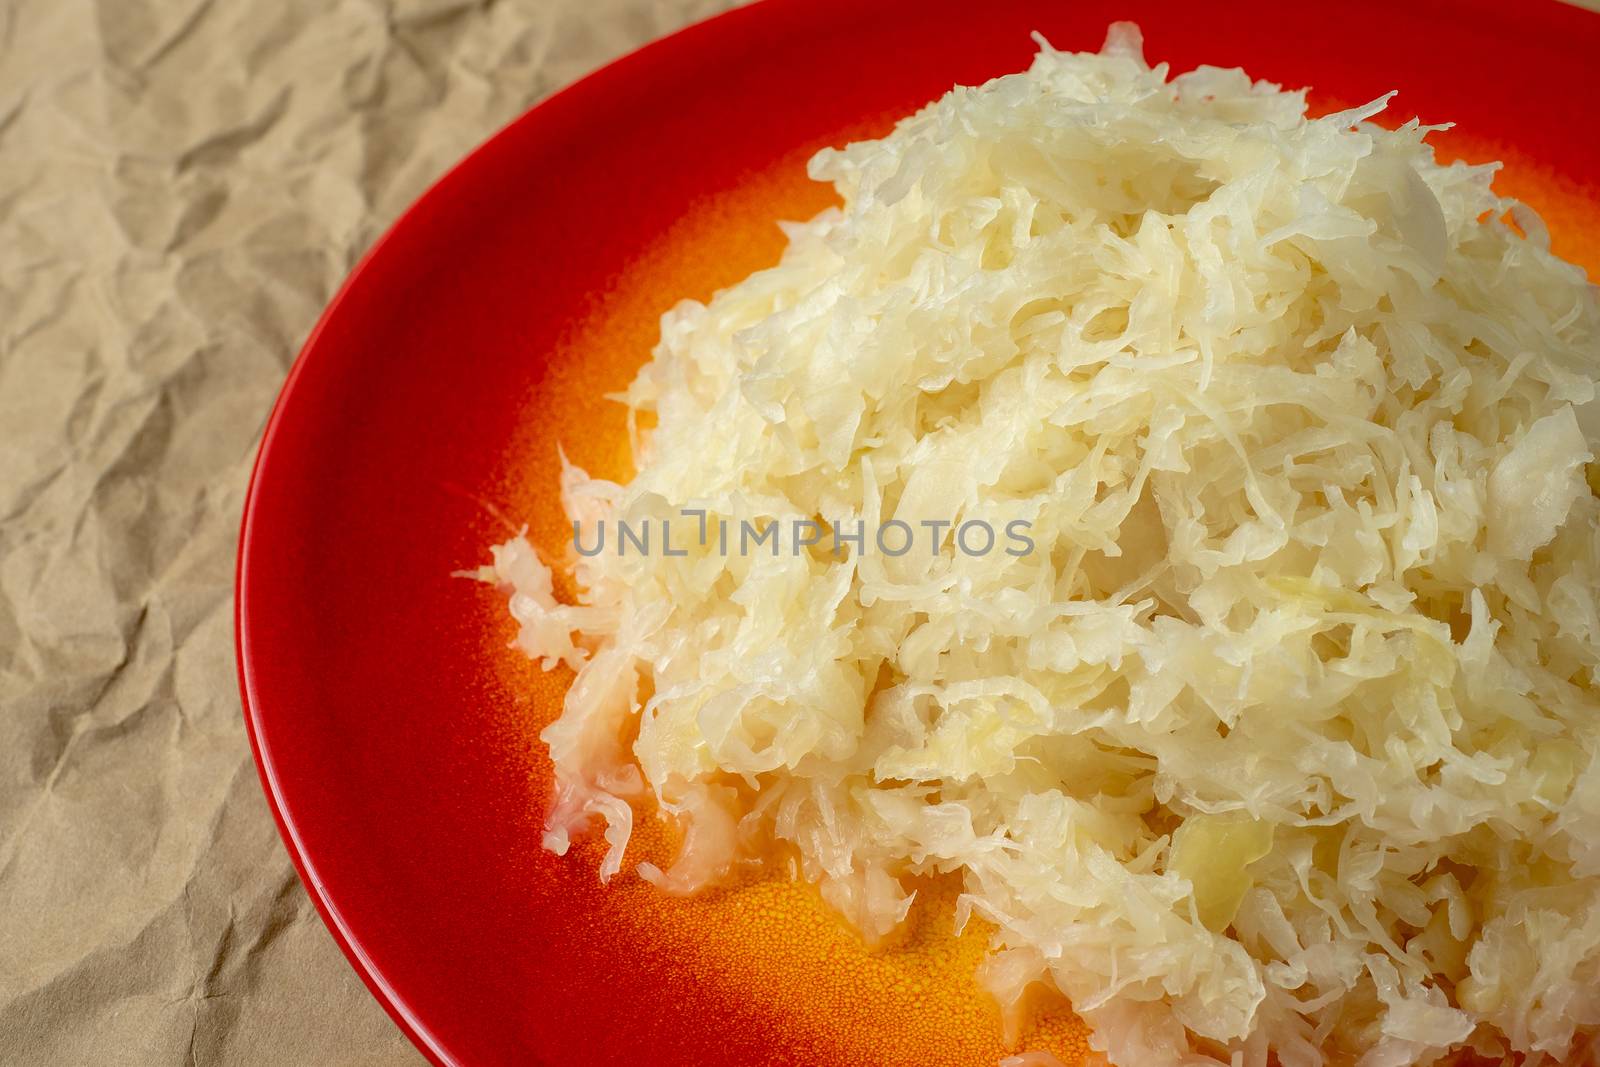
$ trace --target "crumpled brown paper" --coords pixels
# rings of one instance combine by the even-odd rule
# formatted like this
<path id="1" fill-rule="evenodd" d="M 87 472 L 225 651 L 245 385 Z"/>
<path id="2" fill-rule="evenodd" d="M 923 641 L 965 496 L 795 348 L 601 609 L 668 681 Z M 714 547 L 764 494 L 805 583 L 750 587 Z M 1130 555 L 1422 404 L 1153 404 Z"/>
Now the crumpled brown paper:
<path id="1" fill-rule="evenodd" d="M 263 421 L 295 353 L 342 277 L 391 220 L 448 166 L 538 98 L 634 45 L 730 5 L 717 0 L 0 0 L 0 1062 L 25 1064 L 376 1064 L 419 1060 L 349 967 L 313 911 L 278 840 L 247 750 L 235 679 L 230 602 L 239 512 Z"/>

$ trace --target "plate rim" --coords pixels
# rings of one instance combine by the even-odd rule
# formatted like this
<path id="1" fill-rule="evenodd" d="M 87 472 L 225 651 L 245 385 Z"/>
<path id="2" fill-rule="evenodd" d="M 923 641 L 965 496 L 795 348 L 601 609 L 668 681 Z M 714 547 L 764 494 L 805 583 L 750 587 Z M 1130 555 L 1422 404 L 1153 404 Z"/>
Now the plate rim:
<path id="1" fill-rule="evenodd" d="M 308 366 L 314 359 L 321 339 L 352 293 L 370 274 L 373 263 L 432 206 L 505 141 L 540 126 L 554 127 L 566 114 L 583 110 L 607 83 L 645 71 L 650 61 L 709 35 L 719 34 L 751 18 L 766 18 L 801 7 L 839 6 L 835 1 L 805 5 L 802 0 L 754 0 L 692 22 L 642 44 L 606 62 L 532 104 L 479 143 L 436 178 L 384 230 L 344 277 L 294 357 L 268 414 L 252 464 L 241 511 L 234 572 L 233 621 L 235 661 L 242 715 L 257 775 L 278 832 L 299 879 L 322 922 L 363 984 L 419 1052 L 436 1067 L 454 1067 L 459 1061 L 366 954 L 350 925 L 330 900 L 286 804 L 270 751 L 261 739 L 261 706 L 256 694 L 250 599 L 252 552 L 262 479 Z"/>

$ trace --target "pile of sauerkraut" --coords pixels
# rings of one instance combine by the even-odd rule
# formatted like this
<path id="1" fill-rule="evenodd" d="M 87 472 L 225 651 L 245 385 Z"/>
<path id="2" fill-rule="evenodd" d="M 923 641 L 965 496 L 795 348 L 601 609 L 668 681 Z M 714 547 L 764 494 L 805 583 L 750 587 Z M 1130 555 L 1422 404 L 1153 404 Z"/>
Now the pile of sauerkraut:
<path id="1" fill-rule="evenodd" d="M 624 398 L 639 419 L 636 477 L 620 486 L 566 467 L 562 498 L 586 545 L 604 522 L 672 521 L 678 544 L 703 520 L 1026 523 L 1034 552 L 967 554 L 944 529 L 940 549 L 890 556 L 868 544 L 740 552 L 689 536 L 687 549 L 570 554 L 580 603 L 557 603 L 549 571 L 523 538 L 499 546 L 485 575 L 506 585 L 527 653 L 577 670 L 560 719 L 544 731 L 559 783 L 545 844 L 558 852 L 591 823 L 610 841 L 602 878 L 621 869 L 635 809 L 664 811 L 685 830 L 677 863 L 638 872 L 670 892 L 690 893 L 777 849 L 872 941 L 901 924 L 921 875 L 960 872 L 960 920 L 979 914 L 999 930 L 980 979 L 1008 1009 L 1039 979 L 1068 996 L 1117 1064 L 1424 1064 L 1457 1047 L 1530 1064 L 1581 1056 L 1600 1023 L 1599 503 L 1586 479 L 1599 432 L 1600 304 L 1581 270 L 1553 256 L 1537 216 L 1490 190 L 1494 167 L 1437 164 L 1416 121 L 1389 131 L 1367 122 L 1388 100 L 1312 121 L 1301 94 L 1212 67 L 1174 77 L 1144 62 L 1136 29 L 1117 25 L 1099 55 L 1042 51 L 1027 72 L 951 92 L 880 139 L 818 154 L 810 173 L 836 187 L 844 206 L 792 227 L 781 264 L 663 318 L 660 344 Z"/>

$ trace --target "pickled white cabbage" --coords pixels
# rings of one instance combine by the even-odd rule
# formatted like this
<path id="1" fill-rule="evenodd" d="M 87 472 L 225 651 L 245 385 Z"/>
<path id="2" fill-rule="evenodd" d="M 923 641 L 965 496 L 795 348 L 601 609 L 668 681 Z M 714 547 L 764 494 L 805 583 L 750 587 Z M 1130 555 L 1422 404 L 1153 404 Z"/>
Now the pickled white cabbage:
<path id="1" fill-rule="evenodd" d="M 1390 131 L 1365 122 L 1387 102 L 1308 121 L 1302 94 L 1210 67 L 1173 78 L 1144 62 L 1136 29 L 1116 26 L 1100 55 L 1041 51 L 1028 72 L 951 92 L 882 139 L 819 153 L 810 172 L 836 186 L 845 206 L 791 228 L 781 265 L 664 316 L 660 344 L 624 398 L 649 421 L 627 486 L 565 470 L 564 505 L 589 531 L 604 521 L 683 520 L 680 509 L 784 521 L 1027 520 L 1036 552 L 980 555 L 856 551 L 631 553 L 572 558 L 581 604 L 557 604 L 546 568 L 523 539 L 500 546 L 486 575 L 508 586 L 526 652 L 577 670 L 562 717 L 545 731 L 560 788 L 545 844 L 558 852 L 598 815 L 611 845 L 601 876 L 620 871 L 635 806 L 654 802 L 687 830 L 676 865 L 639 871 L 669 892 L 690 893 L 778 844 L 869 939 L 888 935 L 906 915 L 919 875 L 959 871 L 962 908 L 999 928 L 982 980 L 1007 1004 L 1040 979 L 1068 994 L 1112 1061 L 1130 1067 L 1172 1064 L 1414 1065 L 1461 1046 L 1533 1064 L 1579 1055 L 1600 1024 L 1600 731 L 1594 683 L 1600 652 L 1600 505 L 1584 477 L 1596 445 L 1600 307 L 1581 270 L 1554 257 L 1530 211 L 1491 192 L 1492 166 L 1437 165 L 1416 121 Z"/>

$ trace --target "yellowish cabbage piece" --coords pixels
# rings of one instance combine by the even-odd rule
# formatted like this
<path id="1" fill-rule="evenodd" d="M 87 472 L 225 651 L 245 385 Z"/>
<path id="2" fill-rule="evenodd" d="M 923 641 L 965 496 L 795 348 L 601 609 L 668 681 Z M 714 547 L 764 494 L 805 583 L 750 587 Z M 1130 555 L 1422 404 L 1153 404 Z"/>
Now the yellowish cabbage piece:
<path id="1" fill-rule="evenodd" d="M 1212 67 L 1177 76 L 1144 63 L 1135 30 L 1117 26 L 1100 55 L 1041 52 L 1028 72 L 950 93 L 879 140 L 819 153 L 810 168 L 845 204 L 794 227 L 780 265 L 664 317 L 660 344 L 625 398 L 648 422 L 631 482 L 611 485 L 567 468 L 563 500 L 591 546 L 602 523 L 746 520 L 1024 522 L 1034 552 L 966 554 L 945 535 L 938 553 L 717 550 L 572 556 L 581 604 L 558 604 L 545 566 L 521 539 L 496 548 L 487 576 L 507 586 L 527 653 L 578 669 L 561 718 L 545 731 L 559 786 L 545 844 L 558 851 L 598 815 L 611 846 L 601 876 L 621 871 L 635 805 L 653 802 L 688 830 L 677 864 L 638 871 L 670 892 L 692 892 L 784 841 L 831 904 L 875 940 L 903 921 L 920 876 L 953 872 L 965 882 L 960 911 L 995 923 L 997 954 L 980 975 L 1006 1005 L 1039 979 L 1068 994 L 1113 1062 L 1129 1067 L 1217 1064 L 1423 1064 L 1460 1045 L 1534 1064 L 1574 1056 L 1600 1025 L 1600 728 L 1594 682 L 1600 655 L 1600 507 L 1585 481 L 1596 445 L 1600 307 L 1580 270 L 1553 257 L 1531 212 L 1491 192 L 1492 167 L 1438 166 L 1417 122 L 1389 131 L 1367 122 L 1385 103 L 1308 121 L 1302 95 Z"/>
<path id="2" fill-rule="evenodd" d="M 1189 882 L 1197 916 L 1203 925 L 1214 931 L 1221 931 L 1231 923 L 1254 880 L 1248 866 L 1270 853 L 1273 833 L 1272 824 L 1238 810 L 1219 815 L 1196 814 L 1187 819 L 1173 835 L 1167 869 Z"/>

